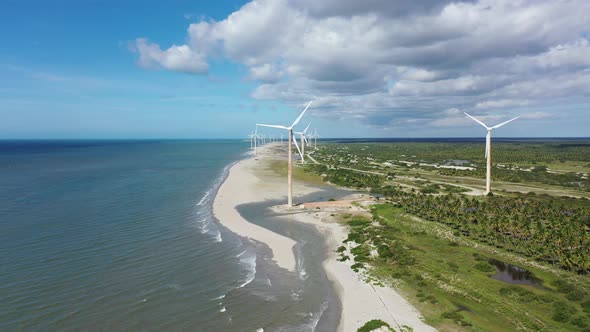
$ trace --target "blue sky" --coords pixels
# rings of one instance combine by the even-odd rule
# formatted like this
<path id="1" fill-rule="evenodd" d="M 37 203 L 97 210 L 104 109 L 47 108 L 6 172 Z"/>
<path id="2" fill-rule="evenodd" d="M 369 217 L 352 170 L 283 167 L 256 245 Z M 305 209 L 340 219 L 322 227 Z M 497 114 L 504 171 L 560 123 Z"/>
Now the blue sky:
<path id="1" fill-rule="evenodd" d="M 483 135 L 479 127 L 464 117 L 463 112 L 471 112 L 492 124 L 520 114 L 523 118 L 499 131 L 496 136 L 589 136 L 590 48 L 584 13 L 589 5 L 583 1 L 564 4 L 524 0 L 517 9 L 501 1 L 486 0 L 457 4 L 425 1 L 422 6 L 377 0 L 367 2 L 326 0 L 322 2 L 277 0 L 243 1 L 16 1 L 10 0 L 0 3 L 0 138 L 205 138 L 244 137 L 256 122 L 288 124 L 308 100 L 316 100 L 302 124 L 311 121 L 325 137 L 418 137 Z M 500 29 L 495 24 L 514 25 L 514 33 Z M 532 22 L 522 22 L 532 12 L 537 16 Z M 539 34 L 539 25 L 551 31 Z"/>

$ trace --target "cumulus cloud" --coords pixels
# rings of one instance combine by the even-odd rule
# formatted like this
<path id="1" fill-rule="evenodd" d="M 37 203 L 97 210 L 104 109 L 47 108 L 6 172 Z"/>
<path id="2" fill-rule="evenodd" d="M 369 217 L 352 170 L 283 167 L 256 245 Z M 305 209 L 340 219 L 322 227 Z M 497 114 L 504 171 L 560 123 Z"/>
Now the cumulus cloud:
<path id="1" fill-rule="evenodd" d="M 484 0 L 462 1 L 430 0 L 425 1 L 355 0 L 253 0 L 221 21 L 203 20 L 189 25 L 185 45 L 173 45 L 165 49 L 142 38 L 136 41 L 140 65 L 150 68 L 159 68 L 196 74 L 207 74 L 209 59 L 221 57 L 248 67 L 248 77 L 260 83 L 252 93 L 252 98 L 275 100 L 298 106 L 311 98 L 317 100 L 313 107 L 322 109 L 321 116 L 360 118 L 368 124 L 408 124 L 442 126 L 457 122 L 463 111 L 475 111 L 484 116 L 500 117 L 526 109 L 569 102 L 587 103 L 590 96 L 590 47 L 588 36 L 590 2 L 583 0 L 558 1 L 548 0 Z"/>
<path id="2" fill-rule="evenodd" d="M 174 45 L 164 51 L 160 49 L 159 45 L 151 43 L 146 39 L 140 38 L 136 42 L 136 46 L 140 56 L 138 61 L 140 65 L 146 68 L 164 68 L 170 70 L 195 74 L 200 74 L 207 73 L 208 69 L 208 65 L 203 55 L 195 51 L 186 45 L 178 46 Z"/>

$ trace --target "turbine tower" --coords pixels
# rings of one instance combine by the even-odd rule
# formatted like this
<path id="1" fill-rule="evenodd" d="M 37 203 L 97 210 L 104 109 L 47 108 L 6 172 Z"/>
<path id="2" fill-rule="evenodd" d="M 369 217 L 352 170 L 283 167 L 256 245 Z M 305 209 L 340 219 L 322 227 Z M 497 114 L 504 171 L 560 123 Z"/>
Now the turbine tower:
<path id="1" fill-rule="evenodd" d="M 305 113 L 312 103 L 312 101 L 310 101 L 305 108 L 293 123 L 288 127 L 280 125 L 257 124 L 257 126 L 262 126 L 267 127 L 288 130 L 288 201 L 287 205 L 290 209 L 292 206 L 292 169 L 293 171 L 292 162 L 292 144 L 294 142 L 301 155 L 299 147 L 296 140 L 293 136 L 293 128 L 298 124 Z"/>
<path id="2" fill-rule="evenodd" d="M 464 114 L 476 122 L 483 126 L 487 130 L 486 141 L 485 155 L 487 164 L 486 175 L 486 190 L 485 195 L 488 195 L 491 191 L 491 133 L 493 129 L 499 128 L 512 121 L 517 119 L 519 116 L 494 126 L 489 127 L 479 120 L 468 114 L 464 112 Z"/>

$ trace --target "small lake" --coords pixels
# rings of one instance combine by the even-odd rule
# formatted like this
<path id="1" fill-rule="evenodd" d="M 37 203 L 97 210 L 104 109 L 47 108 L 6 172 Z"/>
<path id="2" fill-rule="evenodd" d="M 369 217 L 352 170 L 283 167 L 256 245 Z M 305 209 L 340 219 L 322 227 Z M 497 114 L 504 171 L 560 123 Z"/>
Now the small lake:
<path id="1" fill-rule="evenodd" d="M 494 266 L 496 270 L 496 274 L 492 275 L 491 278 L 507 283 L 512 284 L 529 285 L 534 286 L 539 288 L 543 288 L 543 281 L 535 276 L 529 271 L 525 269 L 518 266 L 506 263 L 492 258 L 488 258 L 488 262 Z"/>

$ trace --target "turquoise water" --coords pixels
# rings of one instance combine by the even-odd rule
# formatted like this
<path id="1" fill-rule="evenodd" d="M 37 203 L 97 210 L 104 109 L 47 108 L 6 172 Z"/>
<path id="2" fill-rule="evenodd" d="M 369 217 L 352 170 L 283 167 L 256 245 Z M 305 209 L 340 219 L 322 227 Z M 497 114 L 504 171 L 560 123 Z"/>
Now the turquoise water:
<path id="1" fill-rule="evenodd" d="M 269 247 L 233 235 L 217 223 L 211 212 L 212 201 L 231 164 L 245 157 L 249 142 L 233 141 L 0 141 L 0 330 L 73 331 L 85 330 L 202 331 L 333 331 L 340 316 L 339 303 L 321 267 L 324 248 L 320 237 L 310 226 L 277 221 L 267 208 L 272 202 L 240 206 L 240 212 L 251 221 L 290 236 L 298 241 L 299 270 L 295 273 L 282 270 L 269 260 Z"/>

